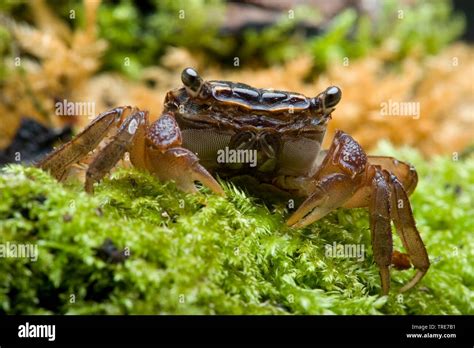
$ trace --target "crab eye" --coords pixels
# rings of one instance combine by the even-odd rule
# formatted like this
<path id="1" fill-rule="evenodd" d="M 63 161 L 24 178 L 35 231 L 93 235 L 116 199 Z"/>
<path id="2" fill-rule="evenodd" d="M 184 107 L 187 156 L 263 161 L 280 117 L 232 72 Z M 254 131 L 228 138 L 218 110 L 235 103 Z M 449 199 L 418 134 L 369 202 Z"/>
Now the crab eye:
<path id="1" fill-rule="evenodd" d="M 202 79 L 197 72 L 197 71 L 192 68 L 185 68 L 181 74 L 181 78 L 186 90 L 190 95 L 194 97 L 198 95 L 200 89 L 203 83 Z"/>
<path id="2" fill-rule="evenodd" d="M 326 108 L 331 108 L 338 104 L 342 96 L 342 92 L 339 88 L 335 86 L 331 86 L 326 89 L 324 97 L 324 104 Z"/>

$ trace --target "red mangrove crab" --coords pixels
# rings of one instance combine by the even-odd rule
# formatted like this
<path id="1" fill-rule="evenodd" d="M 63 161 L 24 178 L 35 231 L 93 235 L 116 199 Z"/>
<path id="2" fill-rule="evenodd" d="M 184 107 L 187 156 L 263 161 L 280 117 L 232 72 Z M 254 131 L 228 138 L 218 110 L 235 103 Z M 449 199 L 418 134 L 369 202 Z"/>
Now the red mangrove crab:
<path id="1" fill-rule="evenodd" d="M 341 90 L 333 85 L 312 98 L 297 93 L 255 88 L 244 84 L 225 81 L 204 81 L 194 69 L 186 68 L 182 73 L 183 87 L 168 92 L 164 101 L 164 112 L 155 122 L 149 123 L 148 112 L 127 106 L 114 108 L 99 115 L 76 137 L 47 156 L 37 165 L 61 180 L 66 176 L 68 168 L 94 150 L 105 137 L 110 140 L 97 154 L 87 169 L 85 187 L 86 192 L 92 192 L 94 183 L 102 179 L 128 151 L 133 166 L 150 172 L 160 180 L 174 180 L 179 188 L 187 192 L 196 192 L 195 181 L 199 181 L 218 195 L 224 195 L 224 191 L 213 176 L 230 177 L 244 174 L 305 200 L 288 219 L 287 224 L 296 228 L 307 226 L 339 207 L 351 208 L 368 207 L 374 259 L 379 269 L 383 294 L 388 294 L 390 287 L 390 269 L 393 254 L 400 256 L 392 247 L 391 221 L 393 221 L 411 262 L 416 269 L 416 274 L 400 291 L 406 291 L 418 283 L 426 273 L 430 265 L 426 250 L 415 224 L 408 196 L 413 192 L 417 183 L 417 173 L 412 166 L 390 157 L 368 156 L 357 142 L 349 135 L 338 130 L 328 150 L 321 150 L 321 144 L 331 115 L 341 98 Z"/>

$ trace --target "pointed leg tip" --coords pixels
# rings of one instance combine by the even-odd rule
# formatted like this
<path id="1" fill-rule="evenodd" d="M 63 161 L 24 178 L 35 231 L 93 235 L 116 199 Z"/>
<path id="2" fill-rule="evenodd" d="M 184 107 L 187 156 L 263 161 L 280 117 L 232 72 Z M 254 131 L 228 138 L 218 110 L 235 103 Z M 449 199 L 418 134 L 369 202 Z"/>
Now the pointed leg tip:
<path id="1" fill-rule="evenodd" d="M 86 178 L 84 185 L 84 190 L 86 193 L 90 195 L 94 194 L 94 181 L 88 178 Z"/>
<path id="2" fill-rule="evenodd" d="M 403 293 L 406 292 L 411 289 L 416 285 L 414 284 L 406 284 L 401 288 L 399 289 L 399 293 Z"/>
<path id="3" fill-rule="evenodd" d="M 427 272 L 428 271 L 417 270 L 417 272 L 413 278 L 398 291 L 401 293 L 405 292 L 411 289 L 418 284 Z"/>
<path id="4" fill-rule="evenodd" d="M 94 194 L 94 187 L 92 186 L 86 186 L 85 185 L 84 190 L 87 194 L 92 195 Z"/>

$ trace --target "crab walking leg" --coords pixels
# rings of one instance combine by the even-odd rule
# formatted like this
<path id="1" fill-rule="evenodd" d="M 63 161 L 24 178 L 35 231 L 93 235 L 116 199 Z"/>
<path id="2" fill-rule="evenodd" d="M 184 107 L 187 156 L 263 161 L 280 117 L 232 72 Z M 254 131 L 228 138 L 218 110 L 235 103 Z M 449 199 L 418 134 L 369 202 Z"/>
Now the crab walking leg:
<path id="1" fill-rule="evenodd" d="M 110 141 L 97 155 L 89 166 L 86 174 L 85 191 L 89 193 L 93 193 L 93 184 L 103 178 L 108 173 L 130 148 L 138 129 L 144 127 L 147 122 L 147 113 L 143 111 L 136 111 L 128 116 L 122 124 L 116 135 L 114 135 Z"/>
<path id="2" fill-rule="evenodd" d="M 295 227 L 304 227 L 321 218 L 333 210 L 344 205 L 345 202 L 350 199 L 362 184 L 365 178 L 365 170 L 367 162 L 367 157 L 357 142 L 348 135 L 338 130 L 322 164 L 320 168 L 314 177 L 313 183 L 309 185 L 307 189 L 311 194 L 288 220 L 287 225 Z"/>
<path id="3" fill-rule="evenodd" d="M 381 167 L 390 173 L 396 176 L 403 186 L 403 187 L 409 196 L 415 189 L 418 181 L 418 176 L 416 171 L 414 167 L 407 163 L 398 160 L 392 157 L 382 156 L 368 156 L 369 163 L 373 165 L 377 165 Z"/>
<path id="4" fill-rule="evenodd" d="M 369 202 L 369 216 L 371 235 L 372 248 L 375 262 L 379 268 L 383 294 L 388 295 L 390 288 L 390 272 L 389 268 L 391 263 L 393 248 L 390 213 L 391 209 L 390 188 L 381 172 L 377 169 L 372 181 L 372 191 Z"/>
<path id="5" fill-rule="evenodd" d="M 131 162 L 140 167 L 145 166 L 146 169 L 163 181 L 173 180 L 181 190 L 192 193 L 197 192 L 194 181 L 199 181 L 218 195 L 226 196 L 221 186 L 203 166 L 199 164 L 199 159 L 194 153 L 187 149 L 180 147 L 182 140 L 180 129 L 174 117 L 170 112 L 166 112 L 156 121 L 151 125 L 147 131 L 144 139 L 144 143 L 135 145 L 135 149 L 141 149 L 131 153 Z M 145 162 L 139 154 L 143 150 L 145 157 Z"/>
<path id="6" fill-rule="evenodd" d="M 402 292 L 409 290 L 419 282 L 427 272 L 430 265 L 429 258 L 427 252 L 416 225 L 408 197 L 402 185 L 395 175 L 385 174 L 389 178 L 391 186 L 392 206 L 391 217 L 398 233 L 413 265 L 417 271 L 414 277 L 404 286 L 399 290 Z"/>
<path id="7" fill-rule="evenodd" d="M 132 108 L 129 106 L 115 108 L 102 113 L 98 116 L 81 132 L 72 140 L 64 144 L 40 161 L 36 166 L 47 171 L 58 180 L 62 180 L 68 167 L 80 160 L 96 147 L 107 134 L 114 123 L 119 123 L 123 116 L 124 112 Z"/>

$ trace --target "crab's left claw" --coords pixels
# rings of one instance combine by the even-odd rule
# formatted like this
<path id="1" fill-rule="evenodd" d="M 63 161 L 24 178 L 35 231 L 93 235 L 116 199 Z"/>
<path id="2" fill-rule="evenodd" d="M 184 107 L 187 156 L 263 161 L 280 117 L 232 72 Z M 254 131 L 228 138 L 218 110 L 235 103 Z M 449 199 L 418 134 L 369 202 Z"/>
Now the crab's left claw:
<path id="1" fill-rule="evenodd" d="M 342 206 L 353 194 L 352 189 L 353 185 L 352 182 L 348 176 L 340 173 L 335 173 L 330 175 L 329 175 L 316 182 L 315 187 L 313 192 L 290 217 L 287 221 L 287 225 L 297 228 L 306 226 L 320 219 L 335 209 Z"/>
<path id="2" fill-rule="evenodd" d="M 313 176 L 313 183 L 310 188 L 311 194 L 293 214 L 287 221 L 287 225 L 295 227 L 304 227 L 318 220 L 333 210 L 342 206 L 346 201 L 352 197 L 362 183 L 363 175 L 367 161 L 367 157 L 363 151 L 353 151 L 360 147 L 350 136 L 340 131 L 338 131 L 329 150 L 317 173 Z"/>

